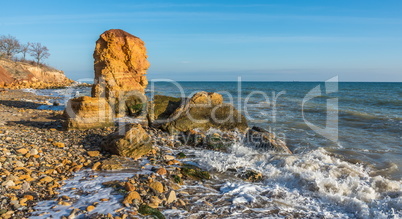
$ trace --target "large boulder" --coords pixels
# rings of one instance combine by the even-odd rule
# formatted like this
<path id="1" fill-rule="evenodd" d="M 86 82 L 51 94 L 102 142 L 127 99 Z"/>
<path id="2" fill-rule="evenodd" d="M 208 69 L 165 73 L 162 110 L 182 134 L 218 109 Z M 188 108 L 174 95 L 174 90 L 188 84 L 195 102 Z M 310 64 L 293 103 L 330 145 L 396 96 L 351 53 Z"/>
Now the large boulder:
<path id="1" fill-rule="evenodd" d="M 144 93 L 146 87 L 148 83 L 145 74 L 150 65 L 147 60 L 146 49 L 143 41 L 139 38 L 119 29 L 111 29 L 101 34 L 99 39 L 97 40 L 94 55 L 95 82 L 92 89 L 92 97 L 106 97 L 111 105 L 113 107 L 116 102 L 116 99 L 127 96 L 126 92 L 137 91 Z"/>
<path id="2" fill-rule="evenodd" d="M 223 97 L 217 93 L 210 93 L 202 91 L 195 94 L 189 99 L 158 97 L 153 102 L 154 106 L 153 115 L 154 120 L 151 124 L 161 124 L 162 129 L 169 131 L 170 133 L 185 132 L 195 129 L 203 130 L 205 131 L 214 128 L 227 131 L 232 130 L 237 130 L 244 133 L 248 128 L 246 118 L 239 112 L 235 108 L 232 104 L 223 103 Z"/>
<path id="3" fill-rule="evenodd" d="M 152 151 L 152 143 L 150 137 L 140 124 L 131 125 L 123 126 L 116 132 L 109 135 L 102 145 L 103 149 L 114 154 L 135 159 L 137 159 L 147 154 Z"/>
<path id="4" fill-rule="evenodd" d="M 83 96 L 78 98 L 70 99 L 68 102 L 64 114 L 66 118 L 66 123 L 67 129 L 86 129 L 104 127 L 110 126 L 114 125 L 113 118 L 113 113 L 111 108 L 105 98 L 99 98 L 93 97 Z"/>

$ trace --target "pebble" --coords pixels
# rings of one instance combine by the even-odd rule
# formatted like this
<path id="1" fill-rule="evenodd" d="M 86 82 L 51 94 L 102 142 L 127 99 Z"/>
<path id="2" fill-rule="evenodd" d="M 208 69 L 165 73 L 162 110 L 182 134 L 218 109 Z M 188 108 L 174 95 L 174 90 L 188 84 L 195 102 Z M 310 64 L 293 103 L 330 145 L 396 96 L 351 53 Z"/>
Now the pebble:
<path id="1" fill-rule="evenodd" d="M 139 193 L 135 191 L 130 191 L 132 192 L 129 192 L 126 196 L 123 201 L 123 204 L 132 204 L 133 202 L 133 200 L 141 200 L 141 197 Z"/>
<path id="2" fill-rule="evenodd" d="M 100 154 L 100 152 L 98 151 L 89 151 L 87 152 L 88 156 L 93 157 L 99 156 Z"/>
<path id="3" fill-rule="evenodd" d="M 149 187 L 153 189 L 155 191 L 159 193 L 163 193 L 164 190 L 163 185 L 161 182 L 155 181 L 156 182 L 151 182 L 149 185 Z"/>
<path id="4" fill-rule="evenodd" d="M 173 191 L 171 191 L 168 193 L 168 197 L 166 203 L 168 204 L 173 203 L 177 199 L 175 191 L 171 190 Z"/>
<path id="5" fill-rule="evenodd" d="M 23 155 L 27 154 L 28 152 L 28 150 L 24 148 L 20 148 L 22 149 L 18 149 L 17 152 Z"/>
<path id="6" fill-rule="evenodd" d="M 91 205 L 89 206 L 85 209 L 89 212 L 93 211 L 95 208 L 95 206 Z"/>

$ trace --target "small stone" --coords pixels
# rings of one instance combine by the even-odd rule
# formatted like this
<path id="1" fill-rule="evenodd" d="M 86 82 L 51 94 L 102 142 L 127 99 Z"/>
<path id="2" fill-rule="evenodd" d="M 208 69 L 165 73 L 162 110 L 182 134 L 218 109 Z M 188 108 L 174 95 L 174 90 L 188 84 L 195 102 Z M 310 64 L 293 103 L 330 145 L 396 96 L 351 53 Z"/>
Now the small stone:
<path id="1" fill-rule="evenodd" d="M 19 201 L 19 204 L 22 206 L 26 206 L 27 204 L 25 203 L 29 200 L 25 198 L 21 198 Z"/>
<path id="2" fill-rule="evenodd" d="M 87 151 L 88 156 L 93 157 L 99 156 L 100 154 L 100 152 L 98 151 Z"/>
<path id="3" fill-rule="evenodd" d="M 29 152 L 28 151 L 28 150 L 24 148 L 20 148 L 22 149 L 18 149 L 17 152 L 23 155 L 24 155 Z"/>
<path id="4" fill-rule="evenodd" d="M 40 180 L 40 182 L 44 182 L 48 183 L 53 181 L 54 179 L 52 177 L 48 176 L 45 177 Z"/>
<path id="5" fill-rule="evenodd" d="M 18 167 L 23 167 L 24 165 L 25 164 L 20 161 L 16 161 L 15 166 Z"/>
<path id="6" fill-rule="evenodd" d="M 156 173 L 160 175 L 166 175 L 167 174 L 167 170 L 165 168 L 161 168 L 157 170 Z"/>
<path id="7" fill-rule="evenodd" d="M 100 201 L 105 202 L 111 200 L 107 198 L 103 198 L 101 199 L 100 200 Z"/>
<path id="8" fill-rule="evenodd" d="M 175 191 L 173 191 L 173 190 L 169 192 L 168 197 L 166 203 L 168 204 L 173 203 L 177 199 Z"/>
<path id="9" fill-rule="evenodd" d="M 34 200 L 34 197 L 31 195 L 24 195 L 24 199 L 25 198 L 29 201 Z"/>
<path id="10" fill-rule="evenodd" d="M 28 152 L 33 156 L 38 154 L 38 150 L 36 149 L 32 149 Z"/>
<path id="11" fill-rule="evenodd" d="M 95 206 L 91 205 L 89 206 L 85 209 L 89 212 L 93 211 L 95 208 Z"/>
<path id="12" fill-rule="evenodd" d="M 91 169 L 95 171 L 96 170 L 100 167 L 101 163 L 102 162 L 96 162 L 92 167 Z"/>
<path id="13" fill-rule="evenodd" d="M 141 197 L 139 193 L 135 191 L 130 191 L 132 192 L 129 192 L 125 198 L 124 197 L 123 204 L 132 204 L 133 200 L 141 200 Z"/>
<path id="14" fill-rule="evenodd" d="M 163 184 L 159 182 L 156 181 L 149 184 L 149 186 L 150 188 L 159 193 L 163 193 L 164 191 Z"/>
<path id="15" fill-rule="evenodd" d="M 71 206 L 71 203 L 69 202 L 63 201 L 58 202 L 59 205 L 67 206 Z"/>
<path id="16" fill-rule="evenodd" d="M 65 146 L 65 144 L 60 142 L 53 142 L 53 146 L 59 147 L 60 148 L 64 148 Z"/>
<path id="17" fill-rule="evenodd" d="M 164 159 L 168 161 L 170 160 L 174 160 L 176 158 L 174 156 L 170 155 L 164 155 Z"/>
<path id="18" fill-rule="evenodd" d="M 130 192 L 135 190 L 135 186 L 129 182 L 127 181 L 124 186 L 126 190 Z"/>
<path id="19" fill-rule="evenodd" d="M 185 206 L 186 204 L 183 200 L 179 199 L 178 201 L 181 206 Z"/>
<path id="20" fill-rule="evenodd" d="M 162 203 L 162 199 L 161 201 L 157 196 L 153 196 L 150 198 L 150 202 L 149 206 L 153 208 L 158 208 L 158 206 Z"/>
<path id="21" fill-rule="evenodd" d="M 3 183 L 2 182 L 2 186 L 6 187 L 7 188 L 8 187 L 15 186 L 15 184 L 13 180 L 9 180 L 7 181 Z"/>

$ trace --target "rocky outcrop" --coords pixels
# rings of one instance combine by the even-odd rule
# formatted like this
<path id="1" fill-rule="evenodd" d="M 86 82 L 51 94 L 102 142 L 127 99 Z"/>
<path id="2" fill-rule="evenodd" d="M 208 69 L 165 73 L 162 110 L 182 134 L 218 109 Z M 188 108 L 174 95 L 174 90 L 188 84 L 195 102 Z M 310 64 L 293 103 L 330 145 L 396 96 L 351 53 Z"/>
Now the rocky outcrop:
<path id="1" fill-rule="evenodd" d="M 130 126 L 124 126 L 120 128 L 117 132 L 112 134 L 108 136 L 106 141 L 102 145 L 103 149 L 114 154 L 118 155 L 132 158 L 137 159 L 147 154 L 152 151 L 152 146 L 151 139 L 147 133 L 142 127 L 141 125 L 138 124 Z"/>
<path id="2" fill-rule="evenodd" d="M 154 112 L 152 125 L 161 125 L 162 128 L 172 133 L 189 131 L 194 129 L 205 130 L 212 128 L 223 130 L 237 130 L 244 133 L 248 128 L 246 118 L 241 113 L 237 111 L 233 105 L 227 103 L 223 103 L 223 97 L 217 93 L 208 93 L 203 91 L 195 94 L 190 99 L 175 99 L 159 96 L 154 103 L 154 110 L 149 110 Z"/>
<path id="3" fill-rule="evenodd" d="M 110 126 L 114 125 L 113 118 L 113 112 L 105 98 L 98 98 L 92 97 L 85 96 L 71 99 L 70 99 L 66 107 L 64 114 L 66 118 L 66 127 L 69 129 L 86 129 L 104 127 Z"/>
<path id="4" fill-rule="evenodd" d="M 27 62 L 16 62 L 6 59 L 0 59 L 0 87 L 15 89 L 28 88 L 32 88 L 41 89 L 48 88 L 69 86 L 73 81 L 67 78 L 62 71 L 57 70 L 46 66 L 38 66 L 35 64 L 31 64 Z"/>
<path id="5" fill-rule="evenodd" d="M 146 71 L 149 67 L 149 63 L 147 60 L 146 49 L 142 40 L 122 30 L 112 29 L 103 33 L 97 41 L 94 53 L 95 82 L 92 88 L 92 99 L 75 99 L 69 102 L 76 107 L 73 114 L 83 115 L 79 117 L 71 117 L 67 112 L 67 128 L 70 129 L 99 127 L 111 125 L 113 118 L 126 116 L 141 117 L 146 118 L 147 106 L 147 99 L 144 93 L 145 87 L 147 86 Z M 107 112 L 103 109 L 96 110 L 85 106 L 92 106 L 91 104 L 103 106 L 107 106 Z"/>
<path id="6" fill-rule="evenodd" d="M 119 29 L 112 29 L 103 33 L 97 41 L 94 53 L 95 83 L 93 87 L 92 94 L 93 97 L 106 97 L 113 106 L 117 97 L 125 96 L 125 92 L 132 91 L 139 91 L 143 93 L 148 83 L 145 74 L 150 65 L 147 60 L 146 49 L 143 41 L 139 38 Z"/>

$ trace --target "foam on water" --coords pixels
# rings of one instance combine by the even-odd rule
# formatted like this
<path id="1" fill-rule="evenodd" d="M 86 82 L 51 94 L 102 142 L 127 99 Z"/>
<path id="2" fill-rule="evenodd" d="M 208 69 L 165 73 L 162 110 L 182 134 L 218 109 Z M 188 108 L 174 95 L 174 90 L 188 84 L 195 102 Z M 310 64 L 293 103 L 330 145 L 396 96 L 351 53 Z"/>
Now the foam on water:
<path id="1" fill-rule="evenodd" d="M 368 170 L 362 166 L 351 164 L 329 155 L 324 149 L 319 149 L 302 154 L 294 155 L 280 155 L 260 152 L 236 143 L 232 148 L 231 153 L 200 150 L 188 150 L 184 153 L 196 155 L 192 159 L 207 169 L 222 172 L 232 169 L 251 169 L 261 172 L 264 177 L 263 183 L 251 183 L 239 181 L 227 182 L 221 186 L 220 191 L 223 197 L 231 199 L 231 205 L 248 205 L 251 210 L 255 205 L 260 209 L 253 212 L 264 210 L 269 213 L 273 209 L 290 213 L 294 215 L 302 215 L 310 217 L 347 218 L 351 217 L 370 218 L 397 218 L 402 217 L 402 188 L 401 181 L 392 181 L 379 176 L 371 177 Z M 266 214 L 259 212 L 260 216 Z M 258 205 L 264 202 L 263 206 Z"/>

